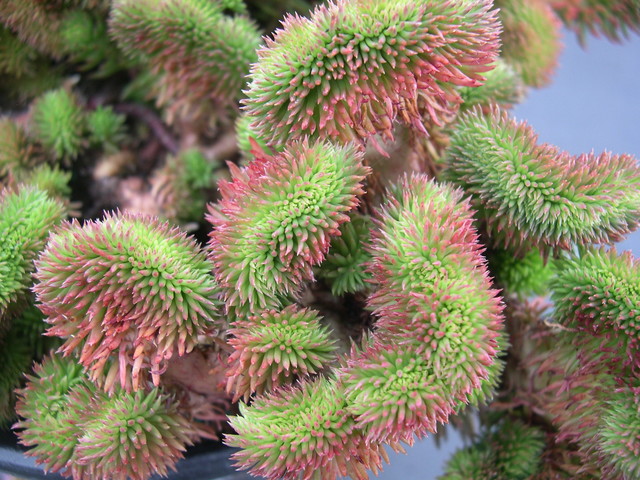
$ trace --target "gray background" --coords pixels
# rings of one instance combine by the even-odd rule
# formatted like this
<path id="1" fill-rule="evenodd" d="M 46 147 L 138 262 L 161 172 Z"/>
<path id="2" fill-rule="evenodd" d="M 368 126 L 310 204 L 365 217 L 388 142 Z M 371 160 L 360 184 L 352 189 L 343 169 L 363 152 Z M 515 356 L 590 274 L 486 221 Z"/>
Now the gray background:
<path id="1" fill-rule="evenodd" d="M 640 37 L 636 35 L 621 44 L 615 44 L 603 39 L 589 37 L 585 49 L 580 47 L 574 35 L 564 31 L 563 40 L 565 47 L 561 56 L 559 67 L 550 86 L 540 90 L 531 90 L 526 101 L 514 109 L 514 115 L 520 120 L 527 120 L 538 133 L 540 141 L 554 144 L 573 154 L 607 150 L 616 153 L 630 153 L 640 160 Z M 382 480 L 432 480 L 442 473 L 443 465 L 449 457 L 461 444 L 460 437 L 449 428 L 448 433 L 449 441 L 437 448 L 431 438 L 424 439 L 409 449 L 407 455 L 391 455 L 391 462 L 378 478 Z M 621 244 L 618 249 L 631 249 L 636 257 L 640 257 L 640 232 L 637 231 Z"/>

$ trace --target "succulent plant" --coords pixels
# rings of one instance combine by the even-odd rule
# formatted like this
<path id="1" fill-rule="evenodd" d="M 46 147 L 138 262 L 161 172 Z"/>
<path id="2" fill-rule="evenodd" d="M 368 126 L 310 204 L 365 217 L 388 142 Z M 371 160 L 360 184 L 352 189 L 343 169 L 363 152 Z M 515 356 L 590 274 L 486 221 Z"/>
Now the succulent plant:
<path id="1" fill-rule="evenodd" d="M 618 240 L 638 226 L 640 168 L 632 155 L 615 155 L 608 153 L 572 156 L 548 144 L 538 144 L 536 135 L 531 127 L 524 122 L 519 123 L 509 117 L 507 113 L 495 107 L 486 115 L 476 108 L 462 115 L 452 136 L 447 158 L 446 178 L 458 184 L 474 197 L 481 218 L 498 246 L 518 248 L 536 246 L 543 250 L 573 247 L 590 243 L 610 243 Z"/>
<path id="2" fill-rule="evenodd" d="M 525 297 L 533 295 L 543 295 L 549 290 L 549 286 L 556 269 L 554 259 L 544 259 L 539 250 L 534 248 L 528 251 L 520 258 L 511 250 L 494 250 L 488 255 L 489 265 L 498 285 L 504 288 L 506 294 L 515 294 L 521 297 Z"/>
<path id="3" fill-rule="evenodd" d="M 330 283 L 332 294 L 340 295 L 362 291 L 366 289 L 370 274 L 366 270 L 366 265 L 371 259 L 370 253 L 366 250 L 373 225 L 369 217 L 358 214 L 353 214 L 349 222 L 343 224 L 340 229 L 340 235 L 332 239 L 329 251 L 318 272 L 318 276 Z"/>
<path id="4" fill-rule="evenodd" d="M 342 370 L 347 397 L 348 410 L 357 420 L 356 426 L 364 432 L 368 442 L 375 443 L 389 442 L 394 443 L 400 442 L 411 443 L 414 435 L 422 437 L 428 433 L 435 433 L 438 423 L 448 423 L 449 417 L 454 411 L 455 393 L 445 380 L 448 376 L 439 374 L 426 354 L 421 354 L 413 344 L 398 349 L 389 342 L 385 344 L 381 342 L 369 347 L 350 358 L 348 366 Z"/>
<path id="5" fill-rule="evenodd" d="M 553 419 L 555 444 L 568 444 L 578 462 L 573 471 L 592 475 L 583 478 L 632 478 L 640 467 L 640 463 L 634 453 L 638 447 L 636 415 L 638 406 L 637 371 L 626 362 L 626 352 L 618 337 L 598 328 L 568 330 L 554 336 L 551 343 L 539 351 L 532 363 L 535 367 L 534 390 L 524 394 L 533 399 L 535 410 Z"/>
<path id="6" fill-rule="evenodd" d="M 477 303 L 476 308 L 486 308 L 494 315 L 500 312 L 499 301 L 495 292 L 490 289 L 485 262 L 480 252 L 477 232 L 471 223 L 472 213 L 468 204 L 462 200 L 462 191 L 434 182 L 424 175 L 411 175 L 392 185 L 388 191 L 386 201 L 374 217 L 378 230 L 374 232 L 371 250 L 373 258 L 369 268 L 374 277 L 373 282 L 379 289 L 369 298 L 369 304 L 380 317 L 379 324 L 393 331 L 396 319 L 398 328 L 405 328 L 404 320 L 409 318 L 432 299 L 435 307 L 441 294 L 443 303 L 459 299 L 465 304 L 469 294 L 480 294 L 484 290 L 485 299 Z M 466 296 L 458 297 L 456 289 L 467 292 Z M 424 297 L 424 301 L 418 300 L 416 294 Z"/>
<path id="7" fill-rule="evenodd" d="M 210 247 L 218 281 L 224 291 L 227 305 L 254 312 L 268 308 L 279 309 L 280 303 L 274 296 L 294 293 L 300 288 L 301 282 L 312 278 L 312 267 L 322 262 L 329 248 L 331 237 L 339 234 L 339 225 L 349 220 L 348 214 L 358 203 L 358 196 L 363 193 L 362 182 L 370 170 L 362 165 L 362 157 L 353 146 L 336 146 L 328 143 L 303 141 L 290 144 L 282 153 L 272 156 L 264 155 L 255 159 L 244 169 L 232 169 L 232 182 L 221 183 L 222 201 L 209 209 L 209 219 L 215 227 L 211 234 Z"/>
<path id="8" fill-rule="evenodd" d="M 487 480 L 631 479 L 640 476 L 638 323 L 640 307 L 639 261 L 610 247 L 640 225 L 640 165 L 632 155 L 612 153 L 573 155 L 539 141 L 532 128 L 505 113 L 533 87 L 547 85 L 557 65 L 561 22 L 584 38 L 588 32 L 618 40 L 640 29 L 636 0 L 0 0 L 0 373 L 0 424 L 15 421 L 20 441 L 46 470 L 79 480 L 149 480 L 173 470 L 187 448 L 201 438 L 226 439 L 238 468 L 268 480 L 365 480 L 381 471 L 391 449 L 401 453 L 418 439 L 454 427 L 475 443 L 453 456 L 444 479 Z"/>
<path id="9" fill-rule="evenodd" d="M 225 10 L 231 11 L 235 13 L 239 13 L 243 14 L 247 13 L 247 6 L 243 0 L 220 0 L 221 7 Z"/>
<path id="10" fill-rule="evenodd" d="M 496 0 L 496 7 L 500 8 L 500 19 L 503 26 L 501 37 L 503 46 L 502 55 L 517 71 L 526 85 L 537 87 L 541 87 L 549 83 L 557 65 L 561 48 L 560 39 L 560 22 L 545 0 Z"/>
<path id="11" fill-rule="evenodd" d="M 16 182 L 31 186 L 44 192 L 50 197 L 59 200 L 64 204 L 67 203 L 71 193 L 71 189 L 69 185 L 71 178 L 71 173 L 62 170 L 58 167 L 53 167 L 45 164 L 29 170 L 18 170 L 15 175 Z"/>
<path id="12" fill-rule="evenodd" d="M 222 177 L 220 173 L 221 163 L 215 160 L 209 161 L 198 149 L 189 149 L 180 152 L 176 155 L 168 157 L 163 168 L 158 170 L 151 180 L 152 186 L 152 195 L 160 207 L 161 212 L 164 217 L 177 224 L 183 224 L 189 222 L 199 222 L 203 219 L 207 201 L 209 197 L 207 193 L 213 190 L 217 180 Z"/>
<path id="13" fill-rule="evenodd" d="M 62 39 L 59 32 L 61 18 L 60 10 L 51 9 L 43 2 L 36 0 L 5 0 L 0 5 L 0 21 L 10 30 L 15 32 L 20 40 L 43 54 L 57 58 L 61 58 L 63 54 Z"/>
<path id="14" fill-rule="evenodd" d="M 32 277 L 34 270 L 33 262 L 39 252 L 43 249 L 51 228 L 66 216 L 66 211 L 62 204 L 50 198 L 43 191 L 30 187 L 20 188 L 17 192 L 3 191 L 0 200 L 0 325 L 13 306 L 26 297 L 33 282 Z"/>
<path id="15" fill-rule="evenodd" d="M 426 104 L 444 98 L 455 103 L 459 98 L 453 86 L 476 86 L 482 83 L 481 73 L 491 69 L 490 65 L 497 55 L 499 27 L 489 1 L 450 1 L 446 2 L 391 0 L 372 3 L 339 0 L 317 7 L 309 18 L 291 15 L 285 18 L 282 26 L 258 53 L 260 59 L 252 66 L 244 109 L 254 120 L 250 127 L 269 145 L 276 146 L 307 136 L 334 139 L 344 142 L 363 140 L 380 134 L 385 139 L 392 138 L 393 121 L 400 119 L 421 132 L 425 131 L 418 108 L 418 97 Z M 437 116 L 435 109 L 427 107 L 429 115 Z"/>
<path id="16" fill-rule="evenodd" d="M 471 213 L 461 199 L 461 192 L 437 184 L 421 175 L 405 178 L 389 190 L 387 203 L 377 214 L 378 231 L 373 238 L 371 269 L 379 290 L 370 297 L 370 303 L 380 317 L 375 335 L 360 349 L 355 349 L 336 372 L 341 401 L 353 426 L 352 431 L 373 450 L 386 443 L 397 449 L 399 442 L 412 443 L 414 435 L 422 436 L 435 430 L 437 423 L 445 423 L 461 404 L 483 400 L 483 383 L 496 383 L 490 376 L 502 368 L 490 368 L 501 363 L 496 357 L 501 347 L 502 330 L 501 305 L 489 283 L 484 259 L 480 256 L 477 234 L 471 225 Z M 312 383 L 303 382 L 297 387 L 279 390 L 261 403 L 260 398 L 230 421 L 239 436 L 228 437 L 227 443 L 243 448 L 236 456 L 241 467 L 252 468 L 252 473 L 274 478 L 284 475 L 313 479 L 319 464 L 308 456 L 319 454 L 310 444 L 298 455 L 298 444 L 283 444 L 279 458 L 269 452 L 272 446 L 282 445 L 283 439 L 268 437 L 266 427 L 279 430 L 277 417 L 287 424 L 282 430 L 289 432 L 293 427 L 290 423 L 303 403 L 298 396 L 319 395 L 327 388 L 327 380 L 317 380 Z M 341 457 L 351 457 L 354 446 L 343 447 Z M 334 478 L 334 466 L 325 467 L 324 478 Z M 356 471 L 349 473 L 357 478 L 367 478 Z M 300 441 L 300 434 L 289 437 L 294 442 Z M 330 458 L 338 454 L 323 452 Z M 316 410 L 322 402 L 315 399 Z M 377 461 L 364 467 L 371 469 Z M 345 466 L 338 471 L 345 475 Z M 436 285 L 444 290 L 434 291 Z"/>
<path id="17" fill-rule="evenodd" d="M 18 392 L 19 400 L 16 408 L 18 413 L 23 419 L 16 424 L 15 428 L 21 429 L 18 435 L 22 444 L 33 448 L 28 451 L 30 456 L 35 456 L 38 462 L 44 465 L 46 471 L 69 473 L 76 467 L 81 473 L 83 468 L 76 464 L 74 452 L 80 430 L 80 422 L 87 413 L 89 399 L 76 398 L 74 403 L 69 402 L 69 395 L 75 388 L 85 385 L 85 379 L 81 366 L 72 360 L 51 355 L 34 368 L 34 373 L 28 377 L 28 386 Z"/>
<path id="18" fill-rule="evenodd" d="M 551 284 L 552 295 L 555 305 L 555 316 L 565 327 L 599 332 L 623 339 L 629 357 L 638 361 L 637 346 L 640 339 L 640 266 L 629 252 L 618 255 L 615 249 L 584 249 L 578 254 L 565 257 L 558 261 L 557 273 Z"/>
<path id="19" fill-rule="evenodd" d="M 440 480 L 522 480 L 535 478 L 540 469 L 541 455 L 545 447 L 544 433 L 538 428 L 527 425 L 520 420 L 510 419 L 504 419 L 498 425 L 494 431 L 487 432 L 471 446 L 457 451 L 451 458 L 447 464 L 445 474 L 439 477 Z"/>
<path id="20" fill-rule="evenodd" d="M 0 117 L 0 176 L 8 175 L 22 167 L 29 166 L 34 163 L 36 158 L 34 145 L 30 142 L 26 130 L 9 117 Z"/>
<path id="21" fill-rule="evenodd" d="M 601 424 L 598 437 L 599 441 L 598 450 L 605 459 L 604 464 L 610 475 L 621 475 L 626 478 L 633 478 L 640 475 L 640 463 L 639 459 L 640 451 L 640 397 L 637 387 L 621 387 L 608 398 L 606 410 L 601 419 Z"/>
<path id="22" fill-rule="evenodd" d="M 102 395 L 94 398 L 89 408 L 95 412 L 95 416 L 83 422 L 81 434 L 78 439 L 75 451 L 78 465 L 87 472 L 82 478 L 105 480 L 146 480 L 154 474 L 166 476 L 170 469 L 175 469 L 175 463 L 199 435 L 196 426 L 178 412 L 172 399 L 156 389 L 147 392 L 140 390 L 130 393 L 121 390 L 110 397 Z M 127 462 L 121 461 L 126 454 Z"/>
<path id="23" fill-rule="evenodd" d="M 251 142 L 255 142 L 261 151 L 269 152 L 268 148 L 265 142 L 263 142 L 254 130 L 250 126 L 254 119 L 248 115 L 244 114 L 237 117 L 235 125 L 236 136 L 238 147 L 244 159 L 249 160 L 254 158 L 254 155 L 250 152 L 255 149 Z"/>
<path id="24" fill-rule="evenodd" d="M 21 77 L 33 73 L 35 63 L 39 60 L 39 56 L 38 52 L 18 39 L 9 29 L 0 24 L 0 72 L 17 77 Z"/>
<path id="25" fill-rule="evenodd" d="M 521 421 L 515 420 L 504 420 L 498 427 L 496 432 L 490 438 L 499 470 L 505 479 L 528 479 L 535 475 L 540 468 L 543 451 L 545 447 L 545 435 L 542 429 L 527 425 Z"/>
<path id="26" fill-rule="evenodd" d="M 28 371 L 35 357 L 41 357 L 49 347 L 53 346 L 51 341 L 42 336 L 46 326 L 43 315 L 35 306 L 30 305 L 10 320 L 10 326 L 4 328 L 0 335 L 0 427 L 6 427 L 7 423 L 15 418 L 14 408 L 15 402 L 14 390 L 20 386 L 23 382 L 24 373 Z"/>
<path id="27" fill-rule="evenodd" d="M 404 178 L 389 189 L 387 199 L 375 217 L 378 229 L 374 234 L 371 250 L 373 258 L 369 267 L 377 290 L 369 297 L 368 303 L 378 317 L 375 343 L 350 358 L 343 374 L 351 409 L 357 416 L 359 427 L 367 429 L 368 437 L 383 441 L 387 438 L 406 441 L 414 435 L 422 436 L 435 430 L 437 422 L 445 423 L 460 403 L 481 400 L 483 382 L 496 383 L 492 375 L 501 371 L 489 368 L 498 362 L 503 334 L 502 306 L 496 292 L 491 286 L 468 204 L 462 202 L 461 191 L 437 184 L 422 174 Z"/>
<path id="28" fill-rule="evenodd" d="M 155 73 L 163 76 L 163 91 L 160 97 L 161 103 L 184 102 L 194 105 L 208 99 L 224 105 L 240 97 L 250 63 L 255 60 L 255 50 L 261 40 L 256 27 L 248 17 L 240 16 L 231 17 L 223 15 L 224 3 L 219 1 L 199 0 L 126 0 L 115 4 L 110 16 L 110 32 L 121 50 L 131 58 L 144 58 Z"/>
<path id="29" fill-rule="evenodd" d="M 167 361 L 174 355 L 184 355 L 195 347 L 199 335 L 214 335 L 221 326 L 218 313 L 217 286 L 210 273 L 212 266 L 195 242 L 177 229 L 150 217 L 118 213 L 106 214 L 104 220 L 89 222 L 82 226 L 77 221 L 67 222 L 54 231 L 46 248 L 36 263 L 38 284 L 34 288 L 42 310 L 49 318 L 50 327 L 47 333 L 65 339 L 61 350 L 66 356 L 77 352 L 81 364 L 87 369 L 92 380 L 110 391 L 118 384 L 126 390 L 141 388 L 148 372 L 156 386 Z"/>
<path id="30" fill-rule="evenodd" d="M 468 109 L 478 105 L 488 109 L 493 104 L 498 104 L 506 108 L 521 101 L 525 96 L 525 87 L 520 76 L 513 67 L 512 65 L 502 58 L 498 58 L 495 64 L 495 68 L 485 73 L 486 78 L 483 85 L 476 87 L 460 87 L 460 95 L 462 99 L 461 109 Z"/>
<path id="31" fill-rule="evenodd" d="M 64 43 L 65 52 L 68 56 L 70 61 L 81 64 L 83 70 L 97 69 L 94 75 L 103 77 L 111 74 L 123 68 L 126 64 L 123 60 L 121 54 L 108 37 L 106 20 L 103 15 L 83 10 L 74 9 L 64 14 L 60 27 L 60 34 Z"/>
<path id="32" fill-rule="evenodd" d="M 83 373 L 81 366 L 72 359 L 51 356 L 38 365 L 26 388 L 19 392 L 18 412 L 24 419 L 16 424 L 21 442 L 25 445 L 33 447 L 28 454 L 44 465 L 47 471 L 58 472 L 78 480 L 147 480 L 155 471 L 165 476 L 186 449 L 199 435 L 197 427 L 178 412 L 170 397 L 156 389 L 131 393 L 118 389 L 110 396 L 98 391 Z"/>
<path id="33" fill-rule="evenodd" d="M 46 93 L 39 97 L 33 104 L 31 112 L 34 138 L 39 142 L 58 160 L 68 160 L 76 158 L 84 146 L 85 114 L 76 97 L 63 87 Z"/>
<path id="34" fill-rule="evenodd" d="M 355 422 L 348 412 L 344 396 L 333 380 L 319 378 L 313 381 L 302 382 L 298 387 L 285 389 L 275 394 L 262 396 L 249 407 L 240 403 L 240 416 L 230 417 L 230 423 L 237 434 L 226 436 L 225 441 L 228 445 L 242 448 L 232 455 L 241 469 L 251 469 L 251 474 L 263 476 L 270 480 L 284 479 L 319 480 L 335 480 L 340 476 L 348 475 L 357 480 L 367 480 L 366 470 L 378 471 L 387 457 L 383 448 L 375 444 L 367 445 L 362 434 L 355 427 Z"/>
<path id="35" fill-rule="evenodd" d="M 100 106 L 86 116 L 86 123 L 90 142 L 102 148 L 106 151 L 112 153 L 117 151 L 119 146 L 126 137 L 124 124 L 125 120 L 124 115 L 115 113 L 111 107 L 104 107 Z"/>
<path id="36" fill-rule="evenodd" d="M 631 33 L 640 31 L 640 10 L 635 0 L 551 0 L 550 4 L 568 28 L 576 32 L 581 42 L 585 42 L 586 34 L 603 35 L 614 41 L 620 41 Z"/>
<path id="37" fill-rule="evenodd" d="M 328 329 L 321 324 L 319 315 L 315 311 L 308 309 L 300 309 L 293 304 L 280 311 L 268 310 L 258 315 L 234 322 L 228 333 L 232 336 L 228 342 L 234 349 L 229 358 L 229 364 L 227 390 L 235 392 L 235 398 L 244 397 L 245 402 L 253 392 L 260 394 L 291 382 L 295 377 L 302 377 L 318 373 L 331 361 L 336 348 Z"/>
<path id="38" fill-rule="evenodd" d="M 446 464 L 444 474 L 439 477 L 439 480 L 467 480 L 472 479 L 482 480 L 495 479 L 499 478 L 493 468 L 491 456 L 491 452 L 484 448 L 478 448 L 474 446 L 456 451 L 449 459 Z"/>

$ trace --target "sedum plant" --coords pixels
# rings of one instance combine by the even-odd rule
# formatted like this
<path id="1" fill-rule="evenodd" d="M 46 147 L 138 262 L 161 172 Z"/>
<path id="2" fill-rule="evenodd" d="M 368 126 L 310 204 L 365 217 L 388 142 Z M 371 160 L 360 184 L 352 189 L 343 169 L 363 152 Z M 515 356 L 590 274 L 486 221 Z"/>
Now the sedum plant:
<path id="1" fill-rule="evenodd" d="M 35 305 L 31 304 L 23 308 L 21 312 L 13 317 L 10 321 L 10 326 L 4 327 L 0 337 L 0 426 L 6 428 L 17 418 L 14 410 L 16 399 L 15 390 L 23 384 L 24 372 L 28 371 L 34 359 L 38 359 L 58 343 L 53 339 L 42 336 L 46 326 L 43 315 Z"/>
<path id="2" fill-rule="evenodd" d="M 545 259 L 539 250 L 534 248 L 530 250 L 522 256 L 518 256 L 511 250 L 500 249 L 494 250 L 487 255 L 491 269 L 495 276 L 495 283 L 504 288 L 508 292 L 524 298 L 535 295 L 543 295 L 549 291 L 549 285 L 556 271 L 555 261 L 551 259 Z"/>
<path id="3" fill-rule="evenodd" d="M 520 102 L 525 95 L 525 87 L 521 77 L 510 63 L 503 58 L 499 57 L 496 61 L 493 69 L 485 73 L 485 81 L 483 85 L 471 87 L 460 87 L 460 95 L 462 99 L 461 109 L 468 109 L 478 105 L 482 106 L 483 110 L 490 108 L 492 105 L 497 104 L 509 107 Z"/>
<path id="4" fill-rule="evenodd" d="M 259 52 L 260 59 L 252 68 L 245 104 L 247 113 L 256 119 L 251 125 L 268 144 L 281 145 L 291 139 L 309 135 L 346 142 L 381 135 L 387 139 L 392 138 L 393 122 L 398 118 L 424 133 L 421 111 L 438 121 L 438 110 L 446 110 L 458 97 L 453 86 L 478 86 L 481 76 L 497 53 L 499 25 L 488 1 L 472 2 L 407 2 L 392 0 L 369 3 L 338 0 L 319 7 L 308 18 L 293 16 L 285 18 L 283 25 Z"/>
<path id="5" fill-rule="evenodd" d="M 558 264 L 558 273 L 552 281 L 552 292 L 556 307 L 556 315 L 559 321 L 567 327 L 586 331 L 595 330 L 604 335 L 606 331 L 615 338 L 622 339 L 628 362 L 638 363 L 640 359 L 637 353 L 637 343 L 640 338 L 639 329 L 640 312 L 637 308 L 640 301 L 640 285 L 638 281 L 640 270 L 638 263 L 629 252 L 618 255 L 614 249 L 606 250 L 602 248 L 597 250 L 585 250 L 577 254 L 562 258 Z"/>
<path id="6" fill-rule="evenodd" d="M 116 213 L 96 222 L 90 222 L 82 226 L 75 222 L 65 223 L 52 233 L 52 237 L 37 262 L 37 284 L 34 289 L 42 311 L 48 316 L 49 334 L 65 339 L 60 351 L 67 355 L 78 352 L 79 361 L 90 373 L 89 377 L 110 392 L 117 384 L 125 390 L 138 390 L 143 386 L 145 377 L 149 375 L 156 386 L 167 361 L 175 354 L 181 356 L 194 350 L 199 335 L 216 335 L 219 328 L 217 305 L 218 288 L 210 273 L 212 266 L 198 246 L 177 229 L 155 219 L 129 214 Z"/>
<path id="7" fill-rule="evenodd" d="M 46 93 L 37 99 L 33 104 L 32 110 L 33 124 L 33 136 L 39 142 L 58 160 L 68 160 L 77 157 L 83 147 L 83 137 L 86 119 L 84 113 L 75 96 L 65 89 L 58 89 Z"/>
<path id="8" fill-rule="evenodd" d="M 461 186 L 472 195 L 483 218 L 497 245 L 519 249 L 528 246 L 549 249 L 567 249 L 588 243 L 608 243 L 620 240 L 627 233 L 636 229 L 640 210 L 640 169 L 635 158 L 629 155 L 614 155 L 607 152 L 572 156 L 548 144 L 538 144 L 536 132 L 524 122 L 516 122 L 505 112 L 496 107 L 486 116 L 478 108 L 462 115 L 451 139 L 446 178 Z"/>
<path id="9" fill-rule="evenodd" d="M 293 304 L 280 311 L 266 310 L 258 317 L 250 317 L 246 320 L 237 320 L 229 331 L 232 336 L 228 343 L 235 349 L 229 358 L 230 368 L 227 374 L 229 378 L 226 389 L 234 391 L 236 398 L 243 397 L 246 401 L 253 392 L 264 393 L 291 382 L 295 376 L 304 377 L 318 373 L 332 357 L 335 347 L 327 328 L 322 326 L 317 312 L 307 309 L 300 310 Z"/>
<path id="10" fill-rule="evenodd" d="M 149 478 L 155 472 L 164 476 L 198 435 L 197 426 L 181 415 L 169 396 L 157 389 L 132 393 L 118 389 L 110 396 L 98 391 L 83 373 L 82 367 L 73 360 L 53 356 L 47 358 L 35 368 L 34 375 L 30 377 L 26 388 L 19 392 L 18 412 L 29 419 L 17 424 L 22 442 L 36 447 L 29 453 L 37 456 L 39 462 L 44 464 L 47 471 L 55 472 L 60 471 L 75 478 L 134 480 Z"/>
<path id="11" fill-rule="evenodd" d="M 65 208 L 61 203 L 49 197 L 45 192 L 26 185 L 17 192 L 4 191 L 0 201 L 0 265 L 0 322 L 4 323 L 4 319 L 8 317 L 12 312 L 28 295 L 29 289 L 33 282 L 32 277 L 34 270 L 34 260 L 44 247 L 48 236 L 52 227 L 66 216 Z"/>
<path id="12" fill-rule="evenodd" d="M 549 3 L 567 27 L 575 31 L 583 43 L 588 32 L 597 35 L 603 35 L 612 40 L 617 41 L 629 36 L 633 32 L 639 32 L 640 12 L 634 0 L 617 0 L 610 2 L 603 0 L 553 0 Z"/>
<path id="13" fill-rule="evenodd" d="M 121 54 L 107 35 L 107 25 L 104 19 L 103 12 L 90 11 L 81 9 L 75 9 L 65 13 L 60 26 L 60 33 L 68 60 L 79 65 L 80 70 L 91 70 L 98 67 L 93 75 L 97 77 L 106 76 L 124 67 Z"/>
<path id="14" fill-rule="evenodd" d="M 163 168 L 157 169 L 150 181 L 152 185 L 151 193 L 156 203 L 160 206 L 161 216 L 177 224 L 185 224 L 203 221 L 208 199 L 214 196 L 210 193 L 219 180 L 225 178 L 226 171 L 218 160 L 211 161 L 204 156 L 202 152 L 196 149 L 188 149 L 168 158 Z"/>
<path id="15" fill-rule="evenodd" d="M 347 213 L 358 205 L 358 196 L 363 194 L 362 182 L 370 170 L 362 164 L 362 155 L 352 146 L 338 146 L 323 142 L 310 143 L 306 141 L 293 143 L 280 154 L 273 156 L 263 155 L 255 159 L 244 170 L 232 169 L 232 182 L 221 184 L 222 201 L 210 209 L 209 219 L 216 228 L 211 232 L 210 250 L 216 266 L 217 279 L 225 293 L 225 301 L 228 307 L 234 307 L 241 313 L 280 306 L 279 296 L 295 294 L 302 282 L 313 277 L 312 267 L 322 262 L 329 248 L 331 237 L 339 234 L 339 225 L 349 220 Z"/>
<path id="16" fill-rule="evenodd" d="M 553 81 L 564 23 L 582 38 L 589 32 L 619 40 L 640 29 L 638 10 L 633 0 L 286 0 L 6 0 L 0 7 L 0 144 L 0 424 L 13 424 L 21 443 L 44 469 L 77 480 L 140 480 L 169 475 L 190 445 L 206 437 L 229 444 L 235 468 L 269 480 L 366 480 L 386 467 L 389 449 L 400 453 L 420 438 L 458 427 L 474 441 L 454 455 L 446 467 L 445 479 L 630 479 L 638 476 L 640 275 L 637 260 L 610 247 L 640 225 L 640 169 L 637 158 L 621 152 L 571 154 L 539 141 L 534 129 L 508 112 L 528 91 Z"/>
<path id="17" fill-rule="evenodd" d="M 241 415 L 231 419 L 231 424 L 238 434 L 228 440 L 228 444 L 242 448 L 234 457 L 244 466 L 254 466 L 255 474 L 271 478 L 300 478 L 305 480 L 334 479 L 346 474 L 355 479 L 368 479 L 367 469 L 377 471 L 386 457 L 385 450 L 375 445 L 367 445 L 361 431 L 356 428 L 354 418 L 346 413 L 348 403 L 332 379 L 319 378 L 314 381 L 305 381 L 296 389 L 276 395 L 263 397 L 247 409 L 241 407 Z"/>
<path id="18" fill-rule="evenodd" d="M 8 117 L 0 117 L 0 178 L 5 177 L 26 166 L 32 166 L 36 162 L 36 152 L 34 146 L 29 140 L 27 133 L 23 127 Z"/>
<path id="19" fill-rule="evenodd" d="M 503 46 L 502 55 L 520 75 L 524 83 L 531 86 L 540 87 L 548 83 L 557 64 L 557 59 L 561 48 L 559 39 L 560 35 L 559 20 L 545 0 L 496 0 L 495 5 L 500 8 L 500 17 L 503 27 L 501 35 Z"/>
<path id="20" fill-rule="evenodd" d="M 481 480 L 523 480 L 536 477 L 540 470 L 540 455 L 545 447 L 544 432 L 538 428 L 529 426 L 517 419 L 503 419 L 493 431 L 487 432 L 471 446 L 457 451 L 450 459 L 440 480 L 463 480 L 471 478 Z"/>
<path id="21" fill-rule="evenodd" d="M 371 255 L 366 247 L 373 224 L 370 217 L 359 214 L 351 215 L 350 221 L 345 223 L 341 226 L 340 235 L 333 238 L 328 254 L 318 270 L 318 277 L 330 283 L 332 294 L 337 296 L 347 293 L 355 293 L 366 289 L 371 275 L 366 268 L 367 263 L 371 260 Z"/>
<path id="22" fill-rule="evenodd" d="M 125 119 L 124 115 L 114 113 L 112 108 L 108 107 L 99 107 L 87 115 L 86 122 L 86 126 L 89 133 L 90 142 L 95 145 L 102 145 L 106 149 L 113 151 L 117 151 L 117 147 L 123 140 L 125 136 L 124 129 L 124 125 Z"/>
<path id="23" fill-rule="evenodd" d="M 388 192 L 388 199 L 376 218 L 379 228 L 373 240 L 370 268 L 376 289 L 367 301 L 379 319 L 372 343 L 353 355 L 344 371 L 344 380 L 352 410 L 370 441 L 410 442 L 413 435 L 420 437 L 435 431 L 438 422 L 446 423 L 459 404 L 474 403 L 483 396 L 483 383 L 493 384 L 501 346 L 499 340 L 503 330 L 500 302 L 490 285 L 484 260 L 479 253 L 476 232 L 470 221 L 469 206 L 461 201 L 461 192 L 446 186 L 437 185 L 423 176 L 415 175 L 394 184 Z"/>
<path id="24" fill-rule="evenodd" d="M 71 174 L 62 170 L 58 167 L 52 167 L 46 164 L 31 169 L 21 170 L 16 170 L 16 180 L 20 183 L 28 184 L 47 193 L 48 196 L 59 200 L 64 204 L 69 198 L 71 193 L 71 189 L 69 185 Z"/>
<path id="25" fill-rule="evenodd" d="M 186 104 L 192 110 L 202 107 L 201 103 L 211 101 L 224 105 L 234 101 L 239 97 L 249 65 L 255 58 L 260 38 L 254 23 L 246 16 L 228 16 L 223 13 L 226 6 L 223 2 L 204 0 L 180 0 L 144 1 L 132 0 L 115 2 L 109 21 L 111 33 L 117 44 L 126 55 L 147 64 L 154 73 L 163 77 L 159 87 L 158 100 L 162 103 Z"/>

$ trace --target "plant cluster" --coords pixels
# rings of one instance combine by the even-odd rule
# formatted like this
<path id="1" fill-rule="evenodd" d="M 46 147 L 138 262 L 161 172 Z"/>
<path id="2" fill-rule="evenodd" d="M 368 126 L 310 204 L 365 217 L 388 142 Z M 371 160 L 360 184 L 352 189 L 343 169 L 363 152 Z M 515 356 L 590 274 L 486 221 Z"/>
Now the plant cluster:
<path id="1" fill-rule="evenodd" d="M 179 413 L 169 397 L 156 389 L 131 393 L 118 389 L 111 395 L 98 391 L 83 373 L 81 366 L 73 360 L 49 356 L 34 369 L 27 388 L 19 392 L 18 413 L 27 419 L 17 423 L 15 427 L 24 429 L 20 436 L 25 445 L 34 446 L 33 451 L 48 471 L 56 472 L 61 470 L 66 475 L 76 478 L 115 479 L 144 479 L 155 473 L 164 475 L 198 435 L 198 427 Z"/>
<path id="2" fill-rule="evenodd" d="M 538 428 L 528 425 L 517 419 L 506 418 L 496 423 L 492 430 L 486 432 L 471 446 L 457 451 L 449 460 L 444 474 L 441 478 L 449 480 L 462 480 L 469 479 L 522 480 L 534 477 L 540 468 L 540 456 L 545 446 L 545 433 Z"/>
<path id="3" fill-rule="evenodd" d="M 236 467 L 270 480 L 365 480 L 385 467 L 388 447 L 399 452 L 418 439 L 477 416 L 482 425 L 471 446 L 453 454 L 442 479 L 628 479 L 640 476 L 640 267 L 633 257 L 610 246 L 640 225 L 640 165 L 632 155 L 605 152 L 573 155 L 539 141 L 534 129 L 508 112 L 531 89 L 551 82 L 558 58 L 562 23 L 582 37 L 588 32 L 619 40 L 640 28 L 640 9 L 634 0 L 350 0 L 265 2 L 250 0 L 6 0 L 0 8 L 0 154 L 0 423 L 13 425 L 22 443 L 45 469 L 78 480 L 146 480 L 155 474 L 167 475 L 189 446 L 203 438 L 218 438 L 234 448 Z"/>
<path id="4" fill-rule="evenodd" d="M 76 222 L 67 222 L 52 232 L 47 245 L 38 258 L 35 291 L 39 307 L 48 318 L 48 334 L 66 339 L 59 351 L 66 355 L 77 352 L 79 361 L 90 373 L 90 378 L 110 392 L 117 382 L 125 390 L 139 390 L 147 370 L 156 386 L 167 361 L 176 353 L 181 356 L 192 351 L 198 343 L 198 336 L 216 336 L 221 327 L 217 320 L 217 287 L 211 274 L 212 266 L 198 246 L 177 229 L 153 219 L 129 214 L 106 214 L 103 220 L 80 225 Z"/>

